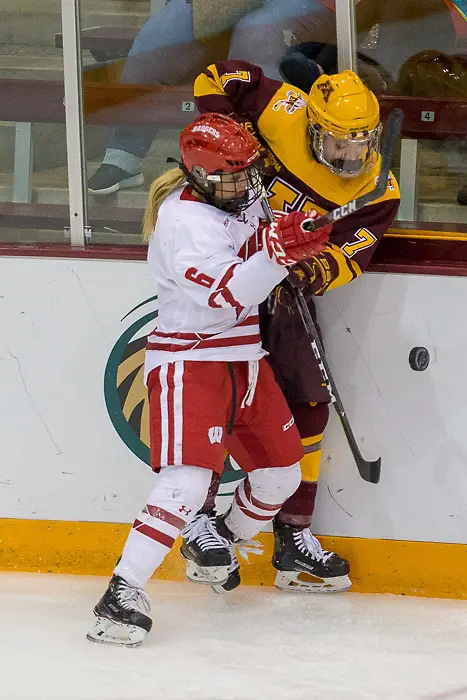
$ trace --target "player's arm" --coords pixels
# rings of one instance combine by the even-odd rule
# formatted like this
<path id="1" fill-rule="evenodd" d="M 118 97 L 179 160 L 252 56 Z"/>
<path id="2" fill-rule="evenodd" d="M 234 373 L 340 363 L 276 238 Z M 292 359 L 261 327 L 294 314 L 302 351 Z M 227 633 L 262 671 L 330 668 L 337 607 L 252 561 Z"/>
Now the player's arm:
<path id="1" fill-rule="evenodd" d="M 319 254 L 305 261 L 301 262 L 291 270 L 291 283 L 305 288 L 308 294 L 321 295 L 328 291 L 348 283 L 360 276 L 367 267 L 374 253 L 379 242 L 387 229 L 392 223 L 397 213 L 399 202 L 399 198 L 391 198 L 366 207 L 334 224 L 332 234 L 324 250 Z"/>
<path id="2" fill-rule="evenodd" d="M 270 292 L 288 273 L 287 268 L 270 259 L 264 250 L 256 252 L 246 262 L 238 257 L 225 232 L 214 227 L 207 229 L 203 220 L 204 230 L 202 237 L 196 226 L 177 225 L 172 260 L 172 272 L 174 280 L 196 303 L 203 307 L 220 308 L 230 307 L 239 311 L 243 308 L 256 305 L 265 300 Z"/>
<path id="3" fill-rule="evenodd" d="M 241 60 L 231 60 L 210 65 L 207 69 L 196 78 L 194 85 L 194 94 L 197 107 L 201 113 L 214 112 L 237 116 L 243 120 L 248 120 L 255 124 L 263 111 L 282 84 L 281 82 L 266 77 L 260 67 Z"/>
<path id="4" fill-rule="evenodd" d="M 237 256 L 228 235 L 217 223 L 200 235 L 200 227 L 178 223 L 173 253 L 174 280 L 200 305 L 215 308 L 233 308 L 240 312 L 242 308 L 256 305 L 265 300 L 272 289 L 288 275 L 288 266 L 322 251 L 329 237 L 330 226 L 309 233 L 301 226 L 310 215 L 294 211 L 261 228 L 262 246 L 245 261 Z"/>

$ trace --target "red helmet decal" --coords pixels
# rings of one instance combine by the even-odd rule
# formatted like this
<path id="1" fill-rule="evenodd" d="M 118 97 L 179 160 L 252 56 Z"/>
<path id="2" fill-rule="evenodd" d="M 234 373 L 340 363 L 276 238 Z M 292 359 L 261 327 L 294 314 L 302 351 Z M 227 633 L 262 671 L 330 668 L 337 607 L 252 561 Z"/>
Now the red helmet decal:
<path id="1" fill-rule="evenodd" d="M 203 168 L 209 174 L 216 172 L 236 172 L 244 169 L 253 163 L 259 156 L 259 145 L 256 139 L 232 118 L 225 115 L 214 113 L 206 113 L 198 118 L 181 132 L 180 139 L 180 148 L 183 165 L 191 173 L 195 166 Z"/>

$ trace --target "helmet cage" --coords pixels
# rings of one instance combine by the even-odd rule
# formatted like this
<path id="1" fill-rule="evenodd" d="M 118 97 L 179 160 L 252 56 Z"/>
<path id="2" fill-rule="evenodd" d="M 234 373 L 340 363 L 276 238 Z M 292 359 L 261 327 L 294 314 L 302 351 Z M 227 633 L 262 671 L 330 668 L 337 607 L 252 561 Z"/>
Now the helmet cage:
<path id="1" fill-rule="evenodd" d="M 256 163 L 234 172 L 215 171 L 209 175 L 204 167 L 194 166 L 188 177 L 189 182 L 198 193 L 202 195 L 206 202 L 228 213 L 237 213 L 246 209 L 259 199 L 263 190 L 263 183 L 260 169 Z M 236 179 L 237 174 L 245 174 L 241 181 Z"/>
<path id="2" fill-rule="evenodd" d="M 345 136 L 335 134 L 331 131 L 322 129 L 319 124 L 309 121 L 309 132 L 311 139 L 311 148 L 318 161 L 327 167 L 335 174 L 347 178 L 359 176 L 367 172 L 376 164 L 380 150 L 380 140 L 382 129 L 382 123 L 378 124 L 376 128 L 369 131 L 357 133 L 351 133 Z M 325 138 L 332 140 L 336 147 L 335 152 L 343 156 L 331 159 L 325 156 Z M 363 157 L 358 159 L 346 157 L 345 153 L 354 145 L 360 145 Z"/>

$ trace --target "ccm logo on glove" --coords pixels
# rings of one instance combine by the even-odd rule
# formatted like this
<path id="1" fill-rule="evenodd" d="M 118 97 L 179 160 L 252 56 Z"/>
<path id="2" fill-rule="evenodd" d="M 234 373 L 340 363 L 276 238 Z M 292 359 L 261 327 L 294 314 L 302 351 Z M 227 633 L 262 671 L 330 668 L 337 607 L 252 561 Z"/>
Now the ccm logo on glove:
<path id="1" fill-rule="evenodd" d="M 332 227 L 331 223 L 311 232 L 305 230 L 302 225 L 305 221 L 318 218 L 320 214 L 313 210 L 306 213 L 298 212 L 293 212 L 289 214 L 280 215 L 263 230 L 263 244 L 269 257 L 282 265 L 292 265 L 301 260 L 315 256 L 323 250 L 328 240 Z"/>

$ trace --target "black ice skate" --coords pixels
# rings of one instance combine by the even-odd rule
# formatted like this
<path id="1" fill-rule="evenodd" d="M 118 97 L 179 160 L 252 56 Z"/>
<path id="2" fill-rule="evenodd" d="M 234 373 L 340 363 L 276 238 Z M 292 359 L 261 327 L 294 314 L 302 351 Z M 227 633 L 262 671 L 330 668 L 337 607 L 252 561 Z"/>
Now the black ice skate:
<path id="1" fill-rule="evenodd" d="M 236 554 L 237 546 L 242 557 L 248 562 L 248 553 L 262 554 L 262 544 L 253 540 L 245 541 L 236 539 L 225 524 L 226 513 L 220 516 L 215 517 L 214 511 L 209 514 L 198 514 L 195 519 L 198 523 L 189 531 L 190 526 L 194 521 L 182 532 L 182 537 L 188 532 L 187 538 L 192 538 L 190 543 L 184 541 L 181 550 L 183 556 L 188 559 L 186 555 L 186 549 L 192 546 L 198 553 L 197 560 L 191 559 L 187 566 L 187 577 L 192 581 L 210 584 L 213 590 L 217 593 L 229 592 L 236 589 L 241 584 L 240 567 Z M 215 546 L 211 539 L 213 531 L 222 543 L 222 548 L 228 550 L 230 557 L 230 562 L 223 570 L 223 579 L 214 576 L 217 572 L 206 563 L 212 559 L 210 549 Z M 211 541 L 211 546 L 207 545 Z"/>
<path id="2" fill-rule="evenodd" d="M 227 582 L 232 561 L 232 556 L 230 542 L 219 534 L 216 528 L 216 518 L 214 513 L 209 514 L 201 512 L 183 529 L 181 533 L 183 540 L 180 550 L 181 554 L 187 561 L 186 575 L 189 580 L 196 583 L 223 585 Z"/>
<path id="3" fill-rule="evenodd" d="M 97 619 L 93 628 L 86 636 L 88 640 L 95 642 L 114 645 L 133 647 L 139 646 L 152 626 L 152 620 L 146 613 L 150 612 L 151 606 L 149 597 L 140 589 L 130 585 L 121 577 L 114 575 L 109 583 L 107 590 L 95 607 L 93 612 Z"/>
<path id="4" fill-rule="evenodd" d="M 278 571 L 276 576 L 275 585 L 278 589 L 296 592 L 316 592 L 321 593 L 345 591 L 351 587 L 351 582 L 348 575 L 350 569 L 348 561 L 331 552 L 323 550 L 319 542 L 312 534 L 309 528 L 302 529 L 294 526 L 279 524 L 274 521 L 274 551 L 272 564 Z"/>
<path id="5" fill-rule="evenodd" d="M 227 579 L 221 584 L 212 583 L 211 587 L 215 593 L 221 594 L 234 590 L 241 584 L 240 567 L 236 554 L 237 545 L 241 546 L 240 541 L 233 534 L 225 524 L 225 519 L 229 511 L 221 515 L 216 517 L 216 529 L 221 536 L 228 542 L 229 551 L 231 556 L 231 562 L 227 570 Z"/>
<path id="6" fill-rule="evenodd" d="M 231 564 L 228 568 L 228 576 L 226 581 L 221 585 L 212 584 L 211 588 L 217 593 L 229 592 L 236 589 L 241 584 L 240 565 L 236 555 L 237 551 L 245 561 L 249 562 L 248 554 L 262 555 L 263 551 L 263 546 L 259 541 L 251 539 L 249 540 L 242 540 L 234 536 L 225 522 L 230 510 L 220 516 L 216 517 L 216 528 L 219 534 L 228 542 L 232 560 Z"/>

